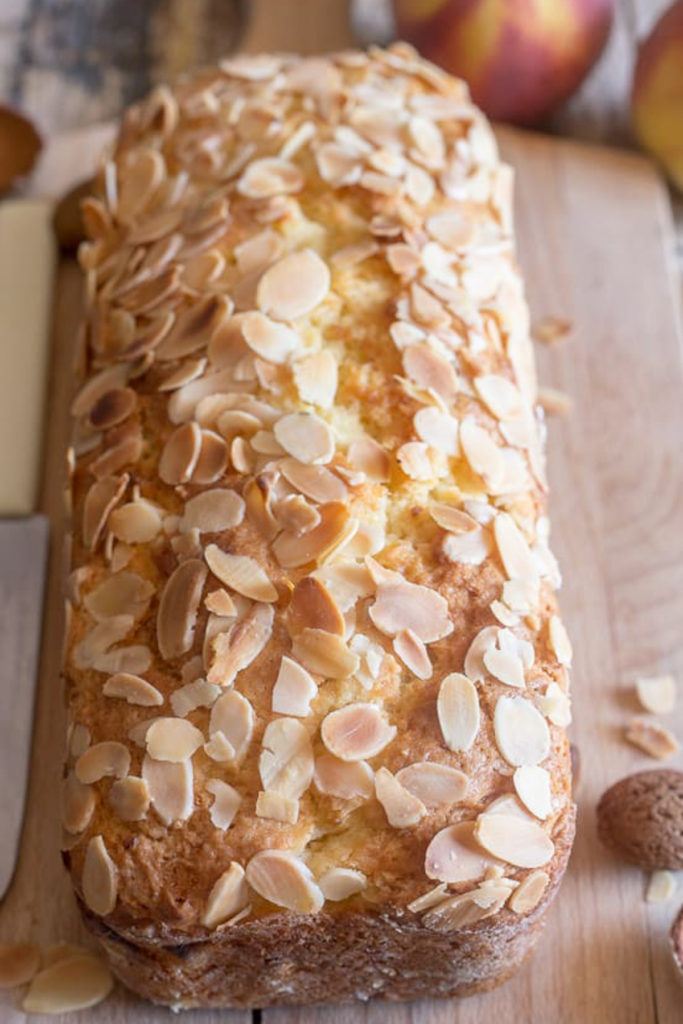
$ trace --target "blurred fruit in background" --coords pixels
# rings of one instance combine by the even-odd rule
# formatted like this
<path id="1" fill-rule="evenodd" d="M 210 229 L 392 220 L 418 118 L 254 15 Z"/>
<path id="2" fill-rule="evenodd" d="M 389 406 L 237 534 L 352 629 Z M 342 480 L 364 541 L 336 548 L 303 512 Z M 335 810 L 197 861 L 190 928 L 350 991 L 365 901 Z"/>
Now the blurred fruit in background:
<path id="1" fill-rule="evenodd" d="M 658 159 L 677 188 L 683 191 L 683 0 L 677 0 L 663 15 L 639 50 L 634 79 L 632 97 L 632 115 L 635 132 L 640 144 Z"/>
<path id="2" fill-rule="evenodd" d="M 576 90 L 601 53 L 608 37 L 614 12 L 614 0 L 393 0 L 399 35 L 415 45 L 423 55 L 468 82 L 474 99 L 491 118 L 518 124 L 536 123 L 549 115 Z"/>

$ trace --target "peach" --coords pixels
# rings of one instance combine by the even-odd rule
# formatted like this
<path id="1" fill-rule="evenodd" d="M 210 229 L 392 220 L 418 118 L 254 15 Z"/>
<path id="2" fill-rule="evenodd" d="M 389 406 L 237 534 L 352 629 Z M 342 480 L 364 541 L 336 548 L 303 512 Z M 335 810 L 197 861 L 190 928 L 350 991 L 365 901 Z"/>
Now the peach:
<path id="1" fill-rule="evenodd" d="M 677 188 L 683 191 L 683 0 L 677 0 L 663 15 L 639 50 L 634 79 L 631 104 L 633 124 L 639 143 L 658 159 Z"/>
<path id="2" fill-rule="evenodd" d="M 398 31 L 425 56 L 468 82 L 474 99 L 488 115 L 495 119 L 522 124 L 534 123 L 547 116 L 573 93 L 600 55 L 608 36 L 613 16 L 614 0 L 394 0 Z"/>

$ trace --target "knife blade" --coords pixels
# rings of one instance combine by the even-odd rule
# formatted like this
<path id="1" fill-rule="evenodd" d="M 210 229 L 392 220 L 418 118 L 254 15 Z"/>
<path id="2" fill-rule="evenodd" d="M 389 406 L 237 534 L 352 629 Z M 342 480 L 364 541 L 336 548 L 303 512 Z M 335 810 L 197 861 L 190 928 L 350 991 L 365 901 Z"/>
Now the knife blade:
<path id="1" fill-rule="evenodd" d="M 51 226 L 51 203 L 33 200 L 9 200 L 0 204 L 0 775 L 0 813 L 3 826 L 0 832 L 0 897 L 6 893 L 14 872 L 19 846 L 28 782 L 35 690 L 39 664 L 44 589 L 49 541 L 49 520 L 35 512 L 41 476 L 42 423 L 49 355 L 49 327 L 52 285 L 56 255 Z"/>

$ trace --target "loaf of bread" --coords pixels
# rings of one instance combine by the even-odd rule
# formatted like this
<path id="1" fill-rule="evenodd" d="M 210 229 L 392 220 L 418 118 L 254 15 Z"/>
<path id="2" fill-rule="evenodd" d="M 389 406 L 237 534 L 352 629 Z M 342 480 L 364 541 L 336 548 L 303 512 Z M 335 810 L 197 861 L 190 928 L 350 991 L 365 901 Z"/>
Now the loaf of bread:
<path id="1" fill-rule="evenodd" d="M 236 57 L 161 89 L 130 110 L 83 213 L 89 239 L 80 249 L 87 301 L 72 457 L 73 534 L 66 669 L 70 721 L 63 801 L 64 852 L 86 919 L 126 986 L 171 1006 L 262 1007 L 274 1004 L 459 995 L 490 988 L 511 974 L 532 948 L 567 862 L 574 826 L 567 737 L 569 643 L 554 600 L 560 576 L 548 546 L 543 446 L 526 307 L 513 249 L 510 169 L 499 162 L 492 132 L 460 83 L 400 46 L 303 60 L 288 56 Z"/>

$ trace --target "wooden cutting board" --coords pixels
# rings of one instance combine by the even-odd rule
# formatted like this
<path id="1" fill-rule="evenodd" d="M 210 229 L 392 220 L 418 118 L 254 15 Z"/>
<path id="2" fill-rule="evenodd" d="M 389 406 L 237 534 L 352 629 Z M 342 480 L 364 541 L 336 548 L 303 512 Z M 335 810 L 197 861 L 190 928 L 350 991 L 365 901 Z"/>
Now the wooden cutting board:
<path id="1" fill-rule="evenodd" d="M 611 1021 L 668 1024 L 679 1021 L 683 992 L 668 951 L 667 930 L 679 901 L 657 907 L 643 902 L 645 878 L 638 870 L 616 864 L 596 842 L 594 808 L 602 789 L 623 775 L 652 764 L 624 743 L 619 734 L 636 707 L 632 686 L 636 674 L 672 671 L 680 678 L 681 701 L 667 724 L 683 736 L 683 350 L 673 262 L 673 233 L 666 191 L 649 163 L 632 155 L 507 130 L 499 134 L 504 153 L 517 169 L 517 234 L 534 318 L 555 314 L 573 322 L 572 336 L 552 347 L 537 345 L 541 382 L 564 389 L 575 403 L 571 416 L 550 423 L 549 451 L 554 547 L 565 572 L 562 606 L 575 644 L 573 737 L 582 755 L 577 842 L 568 873 L 535 957 L 510 983 L 490 994 L 461 1001 L 263 1012 L 263 1024 L 447 1024 L 482 1024 L 497 1020 L 542 1024 L 607 1024 Z M 86 941 L 59 857 L 58 791 L 64 724 L 58 669 L 63 619 L 59 580 L 62 557 L 62 454 L 65 443 L 71 355 L 79 307 L 80 276 L 72 262 L 61 263 L 57 290 L 43 504 L 53 521 L 53 542 L 30 792 L 19 871 L 0 913 L 0 940 L 31 938 L 45 944 L 61 939 Z M 35 184 L 36 190 L 56 194 L 88 172 L 108 130 L 94 129 L 54 142 Z M 79 1020 L 94 1024 L 169 1021 L 169 1014 L 118 990 L 108 1002 L 85 1014 L 58 1018 L 64 1024 Z M 248 1024 L 248 1013 L 197 1012 L 183 1015 L 184 1022 Z M 11 994 L 1 993 L 0 1018 L 10 1024 L 24 1019 Z"/>

